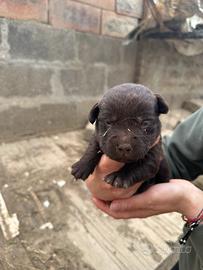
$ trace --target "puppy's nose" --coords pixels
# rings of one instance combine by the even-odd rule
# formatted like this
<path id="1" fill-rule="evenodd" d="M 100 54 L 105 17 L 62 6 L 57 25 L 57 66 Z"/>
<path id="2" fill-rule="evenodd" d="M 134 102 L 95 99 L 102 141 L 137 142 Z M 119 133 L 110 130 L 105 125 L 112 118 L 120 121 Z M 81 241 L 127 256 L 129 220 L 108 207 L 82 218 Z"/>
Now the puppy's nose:
<path id="1" fill-rule="evenodd" d="M 120 144 L 120 146 L 119 144 L 117 148 L 119 152 L 125 154 L 129 154 L 132 150 L 132 148 L 130 144 Z"/>

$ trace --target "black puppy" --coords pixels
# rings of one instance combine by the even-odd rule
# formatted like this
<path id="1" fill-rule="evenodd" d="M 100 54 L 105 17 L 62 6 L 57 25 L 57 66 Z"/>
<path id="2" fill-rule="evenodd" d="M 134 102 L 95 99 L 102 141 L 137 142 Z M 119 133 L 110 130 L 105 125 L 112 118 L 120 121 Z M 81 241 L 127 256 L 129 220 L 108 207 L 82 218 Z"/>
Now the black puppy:
<path id="1" fill-rule="evenodd" d="M 77 179 L 81 179 L 85 180 L 94 170 L 100 159 L 103 153 L 114 160 L 125 163 L 121 169 L 106 176 L 104 180 L 108 183 L 116 187 L 122 187 L 127 188 L 137 182 L 150 179 L 153 184 L 153 179 L 157 182 L 161 182 L 168 181 L 169 177 L 169 172 L 163 154 L 160 135 L 161 127 L 159 116 L 161 113 L 166 114 L 168 111 L 168 107 L 162 97 L 156 94 L 143 85 L 127 83 L 112 88 L 106 92 L 100 102 L 94 105 L 89 114 L 89 121 L 93 124 L 96 120 L 96 129 L 87 149 L 81 159 L 72 166 L 72 174 Z"/>

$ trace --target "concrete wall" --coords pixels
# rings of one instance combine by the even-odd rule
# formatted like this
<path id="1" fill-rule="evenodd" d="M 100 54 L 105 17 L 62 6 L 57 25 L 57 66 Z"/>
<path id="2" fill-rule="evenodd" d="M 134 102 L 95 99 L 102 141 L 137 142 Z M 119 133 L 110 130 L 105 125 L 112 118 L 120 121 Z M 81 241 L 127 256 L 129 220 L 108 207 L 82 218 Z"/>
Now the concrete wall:
<path id="1" fill-rule="evenodd" d="M 1 0 L 0 5 L 0 126 L 0 141 L 5 141 L 19 139 L 25 136 L 38 135 L 57 132 L 84 127 L 87 120 L 87 115 L 90 108 L 97 100 L 99 96 L 108 88 L 118 83 L 134 81 L 136 48 L 135 43 L 127 47 L 122 47 L 122 37 L 137 24 L 138 19 L 142 14 L 142 0 L 83 0 L 79 1 L 55 0 Z"/>
<path id="2" fill-rule="evenodd" d="M 203 55 L 192 57 L 182 56 L 164 41 L 142 41 L 137 44 L 133 43 L 126 47 L 122 47 L 122 38 L 137 25 L 139 19 L 142 15 L 142 0 L 27 0 L 1 0 L 0 5 L 0 129 L 0 141 L 4 141 L 20 139 L 25 136 L 33 136 L 75 129 L 84 127 L 87 121 L 87 115 L 90 108 L 104 91 L 114 85 L 125 82 L 139 82 L 148 86 L 155 91 L 163 94 L 168 100 L 171 106 L 177 107 L 186 99 L 197 96 L 203 95 L 202 85 L 203 81 L 202 71 Z"/>
<path id="3" fill-rule="evenodd" d="M 155 91 L 161 93 L 168 101 L 171 108 L 175 108 L 180 107 L 183 101 L 188 100 L 192 98 L 199 97 L 203 97 L 203 54 L 195 56 L 184 56 L 180 54 L 175 50 L 173 46 L 162 40 L 144 40 L 139 43 L 137 51 L 136 76 L 135 80 L 141 83 L 146 85 Z"/>

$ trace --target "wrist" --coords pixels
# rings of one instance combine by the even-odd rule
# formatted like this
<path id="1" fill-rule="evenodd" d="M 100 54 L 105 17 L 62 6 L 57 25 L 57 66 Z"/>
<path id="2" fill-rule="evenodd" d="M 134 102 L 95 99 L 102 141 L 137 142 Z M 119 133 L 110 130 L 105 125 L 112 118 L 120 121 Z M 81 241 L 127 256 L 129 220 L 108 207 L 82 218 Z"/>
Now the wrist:
<path id="1" fill-rule="evenodd" d="M 203 191 L 193 185 L 191 186 L 193 187 L 186 188 L 186 192 L 184 192 L 183 199 L 183 205 L 180 212 L 184 216 L 188 219 L 190 220 L 196 218 L 200 212 L 203 208 Z M 199 223 L 202 224 L 203 222 Z"/>

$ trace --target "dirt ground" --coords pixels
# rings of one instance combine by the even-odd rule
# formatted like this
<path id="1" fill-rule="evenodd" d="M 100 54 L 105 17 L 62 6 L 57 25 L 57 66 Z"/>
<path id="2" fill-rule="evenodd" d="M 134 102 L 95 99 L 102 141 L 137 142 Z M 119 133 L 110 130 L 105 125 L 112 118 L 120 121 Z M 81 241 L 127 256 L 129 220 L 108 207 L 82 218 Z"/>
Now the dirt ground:
<path id="1" fill-rule="evenodd" d="M 66 145 L 56 136 L 51 138 L 33 139 L 16 143 L 7 144 L 2 144 L 0 148 L 1 156 L 1 190 L 8 209 L 10 213 L 16 213 L 20 224 L 20 234 L 14 239 L 7 241 L 1 232 L 0 234 L 1 243 L 0 250 L 0 269 L 18 269 L 20 270 L 29 269 L 92 269 L 88 264 L 83 261 L 81 251 L 69 240 L 67 235 L 68 227 L 67 221 L 70 214 L 74 216 L 74 210 L 71 206 L 68 196 L 65 196 L 64 189 L 69 189 L 70 184 L 73 189 L 74 184 L 68 172 L 69 158 L 66 154 Z M 73 147 L 76 153 L 82 151 L 82 142 L 78 149 L 76 144 Z M 69 148 L 67 153 L 74 161 L 74 155 Z M 47 224 L 52 227 L 43 229 L 43 224 Z M 78 137 L 78 141 L 81 141 Z"/>
<path id="2" fill-rule="evenodd" d="M 102 213 L 95 209 L 91 203 L 89 195 L 82 182 L 74 182 L 70 174 L 70 165 L 80 156 L 84 149 L 86 144 L 83 131 L 77 131 L 50 137 L 38 138 L 6 144 L 0 145 L 1 167 L 1 192 L 7 207 L 10 215 L 16 212 L 19 223 L 19 235 L 13 239 L 7 241 L 1 231 L 0 236 L 1 243 L 0 250 L 0 269 L 4 270 L 17 269 L 15 270 L 38 269 L 65 269 L 77 270 L 90 269 L 104 269 L 101 263 L 113 265 L 109 269 L 129 269 L 129 264 L 134 265 L 134 260 L 132 252 L 135 248 L 134 244 L 135 238 L 128 222 L 122 223 L 117 222 L 116 227 L 112 220 L 107 223 L 107 220 Z M 153 251 L 154 247 L 142 231 L 137 232 L 138 240 L 145 242 Z M 118 239 L 118 235 L 124 235 L 128 241 L 126 248 L 122 247 L 122 237 L 119 243 L 121 250 L 113 243 Z M 152 254 L 152 260 L 157 265 L 163 258 L 156 250 Z M 106 256 L 106 262 L 99 261 L 103 259 L 99 255 Z M 97 249 L 97 259 L 94 258 L 94 249 Z M 108 233 L 113 233 L 109 236 L 110 242 L 108 243 Z M 114 237 L 113 232 L 114 228 L 116 232 Z M 178 234 L 176 229 L 175 239 Z M 107 242 L 103 241 L 106 236 Z M 121 260 L 120 256 L 124 256 Z"/>

